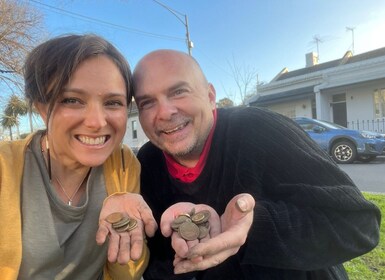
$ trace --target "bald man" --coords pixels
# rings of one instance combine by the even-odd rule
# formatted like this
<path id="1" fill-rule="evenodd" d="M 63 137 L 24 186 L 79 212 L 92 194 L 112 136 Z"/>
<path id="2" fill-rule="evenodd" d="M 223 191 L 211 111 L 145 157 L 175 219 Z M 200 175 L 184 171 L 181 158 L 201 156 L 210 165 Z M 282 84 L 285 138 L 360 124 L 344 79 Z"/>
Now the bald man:
<path id="1" fill-rule="evenodd" d="M 377 245 L 379 237 L 380 212 L 376 206 L 366 200 L 348 176 L 291 120 L 281 115 L 262 109 L 241 107 L 226 109 L 216 109 L 216 94 L 214 86 L 208 82 L 197 61 L 187 54 L 171 50 L 159 50 L 150 53 L 141 59 L 134 70 L 133 79 L 135 100 L 138 106 L 140 122 L 149 140 L 139 151 L 138 156 L 142 166 L 141 191 L 160 227 L 154 238 L 148 240 L 151 256 L 144 279 L 349 279 L 341 263 L 372 250 Z M 220 218 L 214 222 L 210 237 L 200 241 L 184 241 L 176 234 L 172 233 L 170 224 L 174 216 L 186 209 L 204 204 L 214 210 Z"/>

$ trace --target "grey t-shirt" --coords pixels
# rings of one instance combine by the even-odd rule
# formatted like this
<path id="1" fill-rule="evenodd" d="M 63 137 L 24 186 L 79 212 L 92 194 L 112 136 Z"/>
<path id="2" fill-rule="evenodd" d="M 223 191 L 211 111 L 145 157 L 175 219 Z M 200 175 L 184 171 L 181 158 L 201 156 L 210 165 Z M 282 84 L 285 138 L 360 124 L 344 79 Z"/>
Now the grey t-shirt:
<path id="1" fill-rule="evenodd" d="M 95 239 L 98 226 L 99 215 L 103 201 L 107 197 L 102 166 L 92 168 L 86 186 L 86 190 L 79 207 L 70 206 L 62 202 L 51 185 L 41 150 L 40 143 L 41 134 L 37 134 L 33 138 L 26 152 L 24 173 L 22 184 L 22 260 L 18 279 L 102 279 L 103 269 L 107 256 L 107 243 L 102 246 L 97 245 Z"/>

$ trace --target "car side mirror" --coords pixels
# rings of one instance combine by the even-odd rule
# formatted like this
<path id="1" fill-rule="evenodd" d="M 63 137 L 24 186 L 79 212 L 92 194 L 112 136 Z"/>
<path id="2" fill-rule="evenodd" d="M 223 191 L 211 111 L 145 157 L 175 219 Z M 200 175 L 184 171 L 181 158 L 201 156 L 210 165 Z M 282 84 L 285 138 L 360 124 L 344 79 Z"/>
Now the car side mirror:
<path id="1" fill-rule="evenodd" d="M 322 133 L 324 130 L 325 129 L 320 126 L 315 126 L 313 129 L 314 132 L 317 133 Z"/>

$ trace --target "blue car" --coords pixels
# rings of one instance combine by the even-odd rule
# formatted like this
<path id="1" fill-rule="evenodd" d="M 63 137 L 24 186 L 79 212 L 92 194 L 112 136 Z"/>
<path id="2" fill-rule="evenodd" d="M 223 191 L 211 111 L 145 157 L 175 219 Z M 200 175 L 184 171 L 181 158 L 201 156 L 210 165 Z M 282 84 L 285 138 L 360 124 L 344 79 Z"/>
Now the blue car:
<path id="1" fill-rule="evenodd" d="M 292 119 L 295 121 L 307 132 L 312 139 L 320 145 L 322 149 L 328 152 L 335 161 L 340 164 L 343 163 L 351 163 L 357 160 L 364 162 L 368 162 L 385 152 L 385 137 L 375 132 L 352 130 L 330 122 L 302 117 Z"/>

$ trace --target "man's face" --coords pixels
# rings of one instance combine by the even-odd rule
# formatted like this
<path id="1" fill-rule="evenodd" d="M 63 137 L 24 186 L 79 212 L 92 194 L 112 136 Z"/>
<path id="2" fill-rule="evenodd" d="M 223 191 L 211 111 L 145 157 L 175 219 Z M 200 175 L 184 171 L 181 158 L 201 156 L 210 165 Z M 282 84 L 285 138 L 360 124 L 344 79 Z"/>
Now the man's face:
<path id="1" fill-rule="evenodd" d="M 205 79 L 197 66 L 189 57 L 173 52 L 165 52 L 147 57 L 141 61 L 135 72 L 134 80 L 135 86 L 135 99 L 138 106 L 140 121 L 145 133 L 152 143 L 175 158 L 180 163 L 187 166 L 196 164 L 202 150 L 213 123 L 213 111 L 215 107 L 215 90 Z"/>

